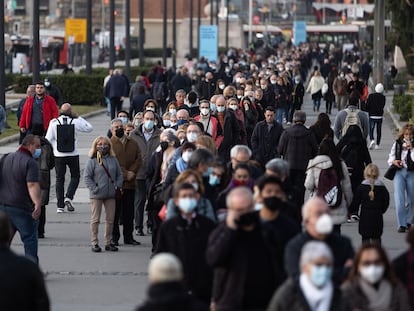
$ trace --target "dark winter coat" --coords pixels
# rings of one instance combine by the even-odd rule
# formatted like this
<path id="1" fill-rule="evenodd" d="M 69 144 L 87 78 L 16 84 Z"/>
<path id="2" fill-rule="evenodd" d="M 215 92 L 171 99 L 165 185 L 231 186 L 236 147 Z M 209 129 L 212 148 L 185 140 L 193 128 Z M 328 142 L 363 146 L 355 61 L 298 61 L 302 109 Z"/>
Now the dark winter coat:
<path id="1" fill-rule="evenodd" d="M 300 81 L 300 83 L 296 84 L 293 85 L 293 90 L 291 91 L 295 94 L 293 95 L 292 93 L 292 102 L 296 110 L 300 110 L 303 103 L 303 99 L 305 92 L 305 90 L 303 85 Z"/>
<path id="2" fill-rule="evenodd" d="M 54 168 L 55 164 L 55 160 L 53 152 L 53 147 L 46 138 L 40 136 L 41 148 L 41 154 L 39 160 L 39 165 L 40 171 L 39 180 L 41 201 L 41 205 L 44 206 L 49 203 L 50 191 L 51 182 L 50 175 L 50 170 Z"/>
<path id="3" fill-rule="evenodd" d="M 223 160 L 227 162 L 230 158 L 230 151 L 232 147 L 236 145 L 241 143 L 240 127 L 233 110 L 229 109 L 226 109 L 224 119 L 223 140 L 218 150 L 219 155 Z"/>
<path id="4" fill-rule="evenodd" d="M 205 254 L 209 236 L 215 225 L 211 220 L 198 214 L 190 223 L 180 215 L 179 215 L 161 224 L 159 232 L 156 253 L 167 252 L 175 254 L 180 260 L 182 264 L 184 272 L 184 283 L 187 289 L 192 292 L 195 296 L 204 301 L 209 301 L 211 293 L 212 279 L 212 272 L 211 267 L 207 266 Z"/>
<path id="5" fill-rule="evenodd" d="M 393 270 L 398 278 L 407 289 L 412 308 L 414 309 L 414 286 L 411 276 L 414 270 L 413 259 L 414 250 L 410 249 L 399 256 L 392 261 L 392 266 Z"/>
<path id="6" fill-rule="evenodd" d="M 279 156 L 277 149 L 278 144 L 283 131 L 283 128 L 278 122 L 274 121 L 271 129 L 268 132 L 268 124 L 264 121 L 260 121 L 256 126 L 253 131 L 251 142 L 253 157 L 256 160 L 263 166 L 270 160 Z"/>
<path id="7" fill-rule="evenodd" d="M 364 110 L 368 112 L 369 117 L 382 117 L 384 113 L 384 109 L 386 101 L 386 100 L 385 96 L 380 93 L 373 93 L 368 96 L 365 106 Z"/>
<path id="8" fill-rule="evenodd" d="M 381 237 L 383 232 L 383 215 L 389 207 L 389 193 L 382 181 L 376 180 L 374 187 L 374 200 L 371 201 L 369 197 L 369 193 L 371 189 L 370 184 L 368 180 L 364 180 L 361 185 L 359 185 L 356 191 L 351 205 L 349 209 L 350 213 L 357 213 L 360 207 L 360 210 L 359 232 L 362 237 L 377 239 Z"/>

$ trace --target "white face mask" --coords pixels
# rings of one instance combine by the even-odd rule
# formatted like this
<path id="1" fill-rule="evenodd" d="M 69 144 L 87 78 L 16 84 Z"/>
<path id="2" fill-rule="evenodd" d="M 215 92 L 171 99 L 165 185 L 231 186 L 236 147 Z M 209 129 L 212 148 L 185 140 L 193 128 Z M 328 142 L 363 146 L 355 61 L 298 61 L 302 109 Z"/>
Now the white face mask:
<path id="1" fill-rule="evenodd" d="M 363 279 L 371 284 L 375 284 L 379 282 L 383 276 L 384 274 L 384 267 L 385 266 L 372 264 L 372 265 L 367 266 L 360 268 L 360 272 L 361 276 Z"/>
<path id="2" fill-rule="evenodd" d="M 225 87 L 225 85 L 224 84 L 220 84 L 219 87 L 219 89 L 223 90 Z"/>
<path id="3" fill-rule="evenodd" d="M 205 108 L 201 108 L 200 111 L 203 116 L 207 116 L 209 114 L 210 110 L 211 109 Z"/>
<path id="4" fill-rule="evenodd" d="M 271 84 L 274 85 L 275 85 L 277 81 L 275 80 L 271 80 Z"/>
<path id="5" fill-rule="evenodd" d="M 187 139 L 189 142 L 194 143 L 196 140 L 198 136 L 198 134 L 193 132 L 189 132 L 191 133 L 187 133 L 186 138 L 187 136 Z"/>
<path id="6" fill-rule="evenodd" d="M 238 109 L 238 105 L 229 105 L 229 108 L 235 111 L 236 110 Z"/>
<path id="7" fill-rule="evenodd" d="M 185 160 L 183 161 L 187 163 L 191 156 L 193 152 L 191 151 L 184 151 L 182 154 L 182 159 Z"/>
<path id="8" fill-rule="evenodd" d="M 176 115 L 177 111 L 176 109 L 169 109 L 169 113 L 173 115 Z"/>
<path id="9" fill-rule="evenodd" d="M 326 235 L 331 233 L 333 229 L 333 224 L 331 216 L 327 214 L 322 214 L 324 215 L 320 216 L 316 222 L 315 226 L 315 230 L 320 234 L 326 234 Z"/>

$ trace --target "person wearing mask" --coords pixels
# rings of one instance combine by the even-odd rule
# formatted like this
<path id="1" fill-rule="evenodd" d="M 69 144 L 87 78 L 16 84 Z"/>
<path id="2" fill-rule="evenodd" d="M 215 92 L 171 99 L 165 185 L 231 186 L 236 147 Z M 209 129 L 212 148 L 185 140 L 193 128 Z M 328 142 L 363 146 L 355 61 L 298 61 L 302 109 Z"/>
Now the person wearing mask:
<path id="1" fill-rule="evenodd" d="M 123 186 L 122 184 L 123 193 L 122 198 L 116 202 L 116 208 L 114 220 L 114 224 L 112 238 L 112 244 L 118 246 L 120 237 L 119 224 L 122 223 L 123 229 L 124 244 L 135 245 L 141 244 L 133 239 L 134 221 L 134 209 L 135 185 L 136 175 L 140 168 L 142 163 L 141 153 L 138 144 L 130 136 L 126 136 L 122 119 L 115 119 L 111 121 L 111 128 L 112 134 L 111 141 L 112 147 L 121 169 L 123 177 Z"/>
<path id="2" fill-rule="evenodd" d="M 226 204 L 228 211 L 225 220 L 217 226 L 210 235 L 207 250 L 207 262 L 214 270 L 214 277 L 212 295 L 212 307 L 216 310 L 264 310 L 268 304 L 273 293 L 278 287 L 283 271 L 277 270 L 274 259 L 271 254 L 270 246 L 267 245 L 262 233 L 259 216 L 254 210 L 254 202 L 251 190 L 245 187 L 237 187 L 230 192 L 226 199 Z"/>
<path id="3" fill-rule="evenodd" d="M 92 252 L 98 253 L 102 251 L 101 247 L 99 246 L 98 231 L 100 221 L 100 217 L 103 205 L 105 209 L 105 251 L 117 252 L 118 248 L 112 243 L 112 236 L 115 212 L 115 203 L 116 188 L 122 188 L 123 178 L 121 169 L 112 148 L 109 138 L 102 136 L 98 136 L 93 142 L 88 154 L 89 158 L 86 164 L 84 172 L 84 180 L 86 185 L 89 190 L 89 196 L 91 200 L 91 212 L 90 235 L 92 247 Z"/>
<path id="4" fill-rule="evenodd" d="M 292 101 L 294 109 L 291 113 L 290 116 L 290 122 L 292 122 L 294 111 L 298 110 L 302 110 L 301 109 L 303 102 L 303 98 L 305 94 L 305 91 L 300 75 L 296 75 L 294 79 L 294 82 L 292 90 Z"/>
<path id="5" fill-rule="evenodd" d="M 177 111 L 176 115 L 177 119 L 177 124 L 176 124 L 173 126 L 170 127 L 174 129 L 174 130 L 178 130 L 179 127 L 188 123 L 190 119 L 189 113 L 187 109 L 181 108 Z"/>
<path id="6" fill-rule="evenodd" d="M 354 251 L 350 239 L 332 232 L 333 228 L 332 218 L 329 214 L 331 210 L 324 200 L 318 197 L 311 197 L 304 205 L 302 211 L 302 216 L 305 230 L 297 235 L 289 241 L 286 247 L 284 256 L 285 270 L 289 277 L 297 278 L 300 274 L 300 252 L 304 245 L 309 241 L 315 240 L 325 242 L 331 250 L 335 259 L 333 269 L 333 280 L 336 285 L 341 284 L 347 274 L 347 270 L 351 267 L 354 254 Z"/>
<path id="7" fill-rule="evenodd" d="M 385 96 L 383 94 L 384 88 L 382 84 L 378 83 L 375 87 L 375 93 L 371 93 L 368 97 L 365 105 L 365 109 L 368 113 L 369 117 L 369 134 L 370 140 L 369 149 L 379 149 L 380 144 L 381 140 L 381 133 L 383 117 L 386 100 Z M 376 140 L 374 140 L 374 131 L 376 127 Z"/>
<path id="8" fill-rule="evenodd" d="M 26 97 L 20 100 L 17 112 L 17 124 L 19 127 L 20 120 L 21 118 L 24 105 L 27 99 L 28 98 L 35 95 L 35 85 L 29 85 L 26 91 Z M 4 128 L 6 121 L 6 112 L 2 106 L 0 109 L 3 109 L 4 118 L 0 118 L 1 121 L 2 119 L 4 123 L 0 122 L 0 133 Z M 25 137 L 26 133 L 21 131 L 20 130 L 19 144 L 21 144 L 24 137 Z"/>
<path id="9" fill-rule="evenodd" d="M 346 106 L 348 102 L 347 86 L 348 84 L 345 74 L 345 73 L 342 69 L 334 80 L 333 83 L 333 91 L 335 96 L 335 100 L 338 110 L 338 111 L 343 110 Z"/>
<path id="10" fill-rule="evenodd" d="M 380 311 L 384 310 L 391 311 L 407 311 L 412 310 L 406 290 L 396 277 L 392 269 L 388 258 L 385 251 L 380 245 L 368 243 L 362 245 L 356 254 L 354 261 L 347 280 L 341 288 L 344 297 L 350 304 L 350 310 L 359 310 Z"/>
<path id="11" fill-rule="evenodd" d="M 255 107 L 253 94 L 255 93 L 252 91 L 247 91 L 249 92 L 245 92 L 249 95 L 244 97 L 241 101 L 240 109 L 243 113 L 244 118 L 244 124 L 246 132 L 247 141 L 247 145 L 251 148 L 251 140 L 252 134 L 258 119 L 258 113 Z"/>
<path id="12" fill-rule="evenodd" d="M 196 116 L 200 114 L 200 110 L 197 92 L 191 91 L 187 94 L 187 96 L 185 100 L 185 106 L 182 107 L 186 109 L 187 109 L 189 113 L 190 118 L 194 118 Z"/>
<path id="13" fill-rule="evenodd" d="M 265 110 L 267 106 L 274 106 L 274 101 L 275 95 L 273 91 L 273 88 L 269 86 L 268 80 L 264 78 L 263 78 L 261 79 L 260 80 L 260 87 L 263 92 L 262 106 Z"/>
<path id="14" fill-rule="evenodd" d="M 135 194 L 134 204 L 135 208 L 135 216 L 134 214 L 136 234 L 142 236 L 144 235 L 143 229 L 144 215 L 144 208 L 147 197 L 147 192 L 145 178 L 146 178 L 145 174 L 148 164 L 149 159 L 160 143 L 160 138 L 161 130 L 155 125 L 156 115 L 152 110 L 146 110 L 143 114 L 143 124 L 130 133 L 130 137 L 138 143 L 142 158 L 142 165 L 136 175 Z"/>
<path id="15" fill-rule="evenodd" d="M 338 288 L 334 284 L 332 280 L 332 274 L 334 263 L 334 257 L 331 250 L 325 243 L 318 241 L 310 241 L 305 244 L 301 252 L 300 259 L 300 274 L 298 278 L 288 278 L 275 293 L 266 311 L 312 310 L 319 311 L 341 311 L 350 310 L 348 303 Z"/>
<path id="16" fill-rule="evenodd" d="M 204 81 L 201 82 L 201 98 L 204 99 L 209 99 L 214 95 L 216 87 L 216 84 L 214 80 L 214 76 L 212 72 L 208 72 L 205 74 L 205 78 Z"/>
<path id="17" fill-rule="evenodd" d="M 50 77 L 48 77 L 44 79 L 44 83 L 46 94 L 54 98 L 55 101 L 59 108 L 60 107 L 61 107 L 63 103 L 63 99 L 62 96 L 61 91 L 56 85 L 52 83 L 52 81 Z"/>
<path id="18" fill-rule="evenodd" d="M 147 100 L 151 99 L 151 96 L 145 92 L 145 87 L 142 85 L 138 87 L 138 92 L 134 97 L 130 99 L 130 102 L 129 115 L 134 115 L 139 112 L 142 112 L 144 109 L 144 104 Z"/>
<path id="19" fill-rule="evenodd" d="M 314 113 L 315 111 L 319 112 L 321 100 L 322 96 L 323 98 L 322 92 L 322 88 L 324 84 L 324 79 L 321 75 L 319 71 L 315 71 L 309 82 L 308 86 L 306 90 L 307 93 L 310 93 L 313 101 L 313 109 Z"/>
<path id="20" fill-rule="evenodd" d="M 148 268 L 148 273 L 149 285 L 147 297 L 142 304 L 135 309 L 135 311 L 149 311 L 172 310 L 187 310 L 208 311 L 209 307 L 198 300 L 194 296 L 190 295 L 184 285 L 183 278 L 183 268 L 179 258 L 170 253 L 158 253 L 150 261 Z"/>
<path id="21" fill-rule="evenodd" d="M 120 69 L 115 69 L 109 80 L 106 84 L 105 89 L 105 97 L 110 97 L 111 113 L 111 120 L 114 119 L 118 111 L 122 110 L 122 105 L 124 98 L 129 95 L 128 90 L 129 88 L 126 79 L 124 78 Z"/>
<path id="22" fill-rule="evenodd" d="M 226 86 L 225 81 L 221 79 L 218 79 L 216 85 L 215 93 L 213 94 L 218 95 L 222 95 L 223 93 L 223 91 Z"/>
<path id="23" fill-rule="evenodd" d="M 288 112 L 289 108 L 288 97 L 288 88 L 284 81 L 282 77 L 279 76 L 275 78 L 277 83 L 273 85 L 273 91 L 275 95 L 275 107 L 277 114 L 277 121 L 279 124 L 283 124 L 284 120 L 286 123 L 288 120 Z"/>
<path id="24" fill-rule="evenodd" d="M 231 98 L 227 100 L 227 109 L 231 110 L 233 111 L 238 124 L 240 129 L 240 140 L 242 144 L 247 145 L 247 138 L 246 125 L 245 127 L 246 122 L 244 114 L 239 105 L 239 101 L 241 101 L 242 97 L 239 99 Z"/>
<path id="25" fill-rule="evenodd" d="M 205 133 L 212 137 L 213 140 L 217 142 L 217 140 L 222 140 L 222 129 L 216 116 L 211 114 L 210 104 L 209 101 L 205 100 L 201 100 L 200 105 L 200 114 L 196 116 L 195 116 L 194 120 L 203 124 L 204 130 Z M 218 137 L 221 137 L 221 138 L 218 139 Z"/>
<path id="26" fill-rule="evenodd" d="M 160 228 L 155 253 L 168 252 L 174 254 L 183 262 L 185 286 L 188 292 L 204 302 L 209 303 L 210 299 L 212 283 L 212 273 L 211 268 L 206 264 L 205 254 L 209 235 L 214 228 L 214 222 L 197 212 L 198 198 L 198 193 L 192 184 L 184 182 L 174 186 L 173 195 L 174 204 L 178 207 L 179 214 L 165 221 Z"/>
<path id="27" fill-rule="evenodd" d="M 265 111 L 265 120 L 257 123 L 253 131 L 251 140 L 252 152 L 255 160 L 264 166 L 267 162 L 274 158 L 279 157 L 277 150 L 278 144 L 283 131 L 283 127 L 275 120 L 275 112 L 274 107 L 268 106 Z"/>

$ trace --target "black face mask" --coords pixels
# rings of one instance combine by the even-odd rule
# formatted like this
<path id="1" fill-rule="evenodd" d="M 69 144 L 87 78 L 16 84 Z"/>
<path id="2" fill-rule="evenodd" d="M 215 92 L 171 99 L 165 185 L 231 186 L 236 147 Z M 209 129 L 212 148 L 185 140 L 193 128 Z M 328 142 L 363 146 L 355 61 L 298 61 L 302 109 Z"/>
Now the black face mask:
<path id="1" fill-rule="evenodd" d="M 280 199 L 277 197 L 273 196 L 271 197 L 265 198 L 264 197 L 263 202 L 267 209 L 268 209 L 271 211 L 275 211 L 279 210 L 284 206 L 284 202 Z"/>
<path id="2" fill-rule="evenodd" d="M 249 226 L 255 224 L 257 220 L 257 214 L 254 210 L 253 212 L 249 212 L 245 214 L 242 214 L 236 221 L 236 223 L 239 228 Z"/>
<path id="3" fill-rule="evenodd" d="M 160 146 L 162 150 L 163 151 L 164 151 L 168 148 L 169 144 L 167 141 L 162 141 L 164 142 L 160 142 Z"/>
<path id="4" fill-rule="evenodd" d="M 115 133 L 118 138 L 120 138 L 124 136 L 124 130 L 123 128 L 120 128 L 116 129 Z"/>

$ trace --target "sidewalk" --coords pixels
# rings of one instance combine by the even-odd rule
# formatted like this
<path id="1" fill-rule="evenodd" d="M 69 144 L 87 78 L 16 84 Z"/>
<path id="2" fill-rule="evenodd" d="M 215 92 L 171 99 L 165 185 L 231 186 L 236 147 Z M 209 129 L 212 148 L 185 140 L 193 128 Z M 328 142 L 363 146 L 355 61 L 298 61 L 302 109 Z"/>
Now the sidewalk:
<path id="1" fill-rule="evenodd" d="M 88 192 L 82 178 L 74 199 L 75 213 L 56 214 L 55 183 L 54 169 L 52 175 L 51 200 L 47 208 L 46 238 L 39 241 L 39 256 L 41 267 L 48 274 L 46 279 L 53 310 L 63 311 L 76 310 L 96 311 L 101 310 L 131 310 L 146 296 L 147 280 L 147 266 L 151 249 L 151 241 L 150 236 L 134 238 L 143 244 L 139 246 L 120 246 L 118 253 L 103 252 L 98 254 L 90 252 L 89 231 L 90 208 Z M 397 229 L 393 196 L 393 187 L 392 182 L 384 180 L 391 195 L 390 206 L 384 217 L 384 227 L 383 244 L 391 258 L 395 257 L 406 248 L 405 235 L 397 233 Z M 93 125 L 94 129 L 91 133 L 80 133 L 79 138 L 80 164 L 82 175 L 87 159 L 87 154 L 94 138 L 100 135 L 106 135 L 107 131 L 110 126 L 110 119 L 103 110 L 85 118 Z M 395 126 L 390 116 L 386 114 L 383 125 L 383 136 L 380 150 L 371 150 L 372 161 L 378 165 L 383 174 L 387 168 L 387 159 L 390 148 L 395 139 Z M 351 238 L 356 249 L 361 243 L 357 223 L 343 225 L 343 233 Z M 307 114 L 306 126 L 313 124 L 316 120 L 318 112 L 312 112 L 312 105 L 310 97 L 306 95 L 303 109 Z M 16 151 L 18 142 L 12 142 L 0 147 L 0 154 Z M 13 249 L 19 253 L 23 253 L 23 247 L 18 235 L 13 242 Z M 391 107 L 392 95 L 387 93 L 387 108 Z M 101 223 L 99 237 L 102 242 L 103 236 L 104 224 Z M 320 112 L 324 111 L 324 103 L 322 103 Z M 333 123 L 335 115 L 331 117 Z"/>

